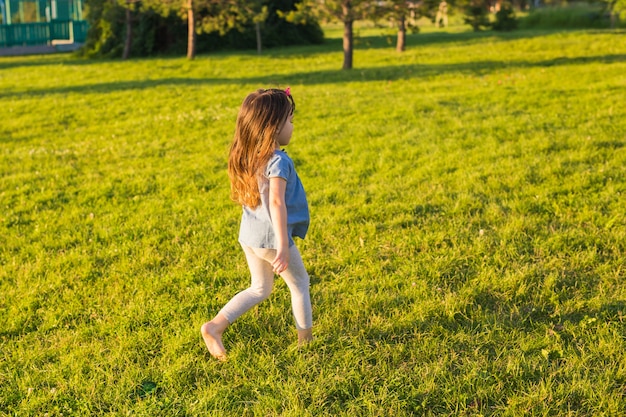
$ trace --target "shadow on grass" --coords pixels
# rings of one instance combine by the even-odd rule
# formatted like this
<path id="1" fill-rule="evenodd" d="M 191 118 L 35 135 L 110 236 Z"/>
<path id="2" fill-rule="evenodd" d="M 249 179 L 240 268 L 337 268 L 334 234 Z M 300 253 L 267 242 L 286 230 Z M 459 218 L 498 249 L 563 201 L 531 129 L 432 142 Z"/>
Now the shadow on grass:
<path id="1" fill-rule="evenodd" d="M 493 71 L 507 69 L 562 66 L 595 63 L 610 64 L 620 62 L 626 62 L 626 54 L 605 55 L 570 58 L 566 57 L 533 62 L 529 61 L 476 61 L 463 63 L 436 65 L 419 64 L 397 65 L 378 67 L 358 68 L 351 71 L 337 70 L 331 70 L 304 72 L 289 74 L 273 74 L 259 77 L 217 78 L 210 79 L 202 78 L 171 78 L 102 83 L 65 87 L 54 87 L 17 92 L 7 91 L 0 93 L 0 98 L 21 97 L 34 97 L 52 94 L 94 94 L 122 91 L 151 89 L 161 87 L 186 86 L 200 86 L 256 84 L 260 85 L 291 84 L 315 85 L 320 84 L 401 80 L 425 78 L 448 73 L 468 73 L 476 75 L 485 75 Z"/>
<path id="2" fill-rule="evenodd" d="M 567 30 L 521 30 L 509 32 L 484 31 L 478 32 L 436 32 L 412 34 L 407 35 L 406 45 L 407 49 L 429 45 L 455 43 L 475 43 L 483 40 L 505 42 L 547 36 L 558 33 L 567 32 Z M 0 70 L 22 67 L 65 65 L 73 66 L 90 65 L 106 63 L 121 63 L 121 59 L 90 59 L 64 54 L 56 54 L 42 56 L 0 57 Z M 327 38 L 322 45 L 313 45 L 278 47 L 266 50 L 264 55 L 279 58 L 333 52 L 342 53 L 342 38 Z M 381 34 L 377 36 L 355 36 L 355 52 L 366 49 L 395 49 L 396 34 L 387 35 L 383 33 L 389 29 L 381 29 Z M 256 51 L 248 50 L 238 51 L 219 51 L 208 54 L 200 54 L 198 58 L 204 57 L 209 58 L 233 54 L 257 56 Z M 618 30 L 603 30 L 600 29 L 586 32 L 602 35 L 624 35 L 626 31 Z M 183 56 L 169 56 L 166 55 L 140 59 L 181 59 Z"/>
<path id="3" fill-rule="evenodd" d="M 495 328 L 506 331 L 529 332 L 538 329 L 548 329 L 561 335 L 566 340 L 571 332 L 566 324 L 584 328 L 610 322 L 622 324 L 626 319 L 626 301 L 618 300 L 608 300 L 604 303 L 594 306 L 585 305 L 565 314 L 557 313 L 558 308 L 550 303 L 522 302 L 512 300 L 506 301 L 502 297 L 488 291 L 479 293 L 475 300 L 453 314 L 447 314 L 441 310 L 435 311 L 420 321 L 414 322 L 407 320 L 389 320 L 383 327 L 373 326 L 365 330 L 364 338 L 372 342 L 384 342 L 390 344 L 399 344 L 408 342 L 420 334 L 453 334 L 459 332 L 470 334 L 484 334 L 486 323 L 498 323 Z M 389 309 L 389 300 L 373 303 L 372 310 L 382 314 Z M 412 304 L 413 300 L 400 297 L 393 301 L 399 306 Z"/>
<path id="4" fill-rule="evenodd" d="M 456 32 L 448 32 L 444 31 L 413 34 L 408 34 L 406 40 L 406 48 L 418 47 L 422 46 L 455 43 L 475 43 L 485 41 L 493 42 L 494 40 L 498 42 L 505 42 L 523 39 L 529 39 L 551 35 L 564 31 L 548 30 L 521 30 L 508 32 L 486 31 L 472 32 L 474 31 Z M 387 34 L 388 29 L 381 28 L 381 34 L 377 36 L 361 36 L 355 35 L 355 49 L 395 49 L 397 34 L 394 32 Z M 326 39 L 326 45 L 335 45 L 334 50 L 341 51 L 343 39 L 339 38 Z"/>
<path id="5" fill-rule="evenodd" d="M 70 53 L 54 53 L 56 54 L 38 55 L 16 56 L 0 57 L 0 70 L 14 70 L 18 68 L 27 67 L 52 66 L 61 66 L 65 65 L 70 66 L 85 66 L 109 62 L 113 63 L 120 62 L 120 60 L 102 59 L 96 59 L 90 60 L 76 57 Z"/>
<path id="6" fill-rule="evenodd" d="M 62 65 L 75 66 L 100 64 L 109 62 L 114 63 L 124 62 L 120 59 L 102 58 L 84 58 L 70 54 L 53 54 L 49 55 L 0 56 L 0 70 L 11 69 L 22 67 L 51 66 Z M 264 55 L 280 58 L 310 54 L 335 52 L 342 53 L 342 38 L 328 38 L 320 45 L 289 46 L 267 49 Z M 486 38 L 486 32 L 472 33 L 443 33 L 416 34 L 407 36 L 407 47 L 409 48 L 414 45 L 426 45 L 436 43 L 444 43 L 475 39 Z M 355 36 L 355 50 L 364 49 L 392 49 L 388 41 L 388 36 L 382 34 L 378 36 Z M 232 54 L 257 56 L 256 51 L 248 50 L 233 50 L 231 51 L 217 51 L 199 54 L 198 58 L 206 57 L 210 59 L 225 54 Z M 166 56 L 161 56 L 138 58 L 144 60 L 163 58 L 180 59 L 184 56 Z M 517 38 L 532 36 L 525 32 L 526 36 L 518 36 Z"/>

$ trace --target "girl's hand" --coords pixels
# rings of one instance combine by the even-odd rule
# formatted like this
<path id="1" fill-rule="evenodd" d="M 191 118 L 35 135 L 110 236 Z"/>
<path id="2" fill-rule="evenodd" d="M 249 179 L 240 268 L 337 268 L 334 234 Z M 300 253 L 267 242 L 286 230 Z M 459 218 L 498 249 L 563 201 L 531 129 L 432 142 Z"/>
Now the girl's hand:
<path id="1" fill-rule="evenodd" d="M 277 274 L 284 272 L 288 267 L 290 258 L 289 251 L 289 247 L 283 247 L 278 249 L 277 250 L 276 257 L 272 263 L 273 271 Z"/>

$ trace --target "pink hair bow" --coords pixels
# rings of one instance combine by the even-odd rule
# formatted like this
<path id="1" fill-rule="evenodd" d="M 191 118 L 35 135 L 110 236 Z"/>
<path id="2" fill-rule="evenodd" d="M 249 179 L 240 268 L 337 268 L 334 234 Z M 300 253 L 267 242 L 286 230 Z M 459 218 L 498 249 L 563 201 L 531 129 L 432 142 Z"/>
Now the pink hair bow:
<path id="1" fill-rule="evenodd" d="M 291 94 L 290 87 L 288 87 L 284 90 L 286 94 L 288 96 L 292 95 Z"/>

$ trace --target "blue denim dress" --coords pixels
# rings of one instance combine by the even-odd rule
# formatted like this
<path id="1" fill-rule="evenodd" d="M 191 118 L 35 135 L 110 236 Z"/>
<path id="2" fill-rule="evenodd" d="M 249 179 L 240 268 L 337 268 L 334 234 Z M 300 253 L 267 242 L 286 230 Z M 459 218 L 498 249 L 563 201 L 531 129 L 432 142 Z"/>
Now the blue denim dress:
<path id="1" fill-rule="evenodd" d="M 279 177 L 286 180 L 285 200 L 287 211 L 287 228 L 290 247 L 294 244 L 293 237 L 296 236 L 304 239 L 308 230 L 310 222 L 309 210 L 304 189 L 293 162 L 285 152 L 277 149 L 266 167 L 264 176 L 259 181 L 259 188 L 261 200 L 261 204 L 254 209 L 244 206 L 239 235 L 239 240 L 242 244 L 254 248 L 263 248 L 276 249 L 275 236 L 269 208 L 269 178 Z"/>

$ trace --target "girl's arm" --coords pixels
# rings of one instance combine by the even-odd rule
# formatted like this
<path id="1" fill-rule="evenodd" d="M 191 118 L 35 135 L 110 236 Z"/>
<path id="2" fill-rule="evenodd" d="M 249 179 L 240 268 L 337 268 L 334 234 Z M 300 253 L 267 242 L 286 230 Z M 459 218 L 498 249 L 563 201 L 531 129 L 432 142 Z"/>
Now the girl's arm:
<path id="1" fill-rule="evenodd" d="M 289 260 L 289 240 L 287 230 L 287 211 L 285 201 L 286 180 L 279 177 L 273 177 L 269 179 L 269 206 L 274 232 L 276 238 L 277 252 L 276 257 L 272 263 L 275 272 L 279 274 L 288 268 Z"/>

